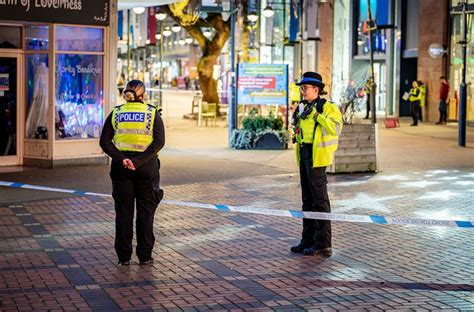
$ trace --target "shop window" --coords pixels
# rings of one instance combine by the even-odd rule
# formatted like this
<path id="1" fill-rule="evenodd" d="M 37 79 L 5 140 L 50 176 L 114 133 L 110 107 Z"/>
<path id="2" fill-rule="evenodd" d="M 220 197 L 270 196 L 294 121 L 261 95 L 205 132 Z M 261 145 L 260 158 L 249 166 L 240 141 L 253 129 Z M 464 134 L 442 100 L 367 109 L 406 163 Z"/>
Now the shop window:
<path id="1" fill-rule="evenodd" d="M 25 58 L 26 66 L 26 113 L 25 138 L 48 139 L 48 102 L 48 96 L 49 82 L 48 71 L 49 65 L 48 58 L 48 54 L 38 54 L 27 54 Z"/>
<path id="2" fill-rule="evenodd" d="M 56 54 L 56 84 L 55 88 L 56 106 L 55 116 L 56 130 L 56 137 L 62 139 L 75 139 L 98 138 L 103 124 L 103 79 L 104 75 L 103 66 L 103 55 L 71 54 Z"/>
<path id="3" fill-rule="evenodd" d="M 56 50 L 59 51 L 97 52 L 103 52 L 104 50 L 103 29 L 101 28 L 81 27 L 63 26 L 56 26 Z"/>
<path id="4" fill-rule="evenodd" d="M 49 49 L 49 26 L 27 26 L 25 31 L 26 47 L 27 50 L 36 50 L 43 51 Z"/>
<path id="5" fill-rule="evenodd" d="M 13 26 L 0 26 L 0 49 L 20 49 L 22 48 L 21 39 L 22 34 L 21 31 L 21 27 Z"/>

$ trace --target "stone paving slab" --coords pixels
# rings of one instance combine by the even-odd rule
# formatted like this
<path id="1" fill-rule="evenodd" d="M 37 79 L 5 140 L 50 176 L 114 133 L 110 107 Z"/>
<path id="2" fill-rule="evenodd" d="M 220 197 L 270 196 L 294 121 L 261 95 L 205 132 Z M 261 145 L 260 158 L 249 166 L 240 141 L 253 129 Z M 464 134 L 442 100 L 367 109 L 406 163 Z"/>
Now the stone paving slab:
<path id="1" fill-rule="evenodd" d="M 157 240 L 153 256 L 156 262 L 151 266 L 138 266 L 136 258 L 130 267 L 117 267 L 113 248 L 114 234 L 114 211 L 111 199 L 96 197 L 67 197 L 55 199 L 0 206 L 0 311 L 33 310 L 113 310 L 196 311 L 219 310 L 252 311 L 474 311 L 474 245 L 472 229 L 380 225 L 333 222 L 334 257 L 327 259 L 290 254 L 289 247 L 297 242 L 301 231 L 301 221 L 297 219 L 263 215 L 232 213 L 170 205 L 160 205 L 155 218 L 155 232 Z M 452 170 L 428 170 L 402 174 L 331 176 L 329 189 L 334 213 L 474 220 L 474 170 Z M 207 203 L 282 209 L 298 209 L 300 202 L 298 176 L 293 174 L 278 174 L 166 186 L 166 199 Z"/>

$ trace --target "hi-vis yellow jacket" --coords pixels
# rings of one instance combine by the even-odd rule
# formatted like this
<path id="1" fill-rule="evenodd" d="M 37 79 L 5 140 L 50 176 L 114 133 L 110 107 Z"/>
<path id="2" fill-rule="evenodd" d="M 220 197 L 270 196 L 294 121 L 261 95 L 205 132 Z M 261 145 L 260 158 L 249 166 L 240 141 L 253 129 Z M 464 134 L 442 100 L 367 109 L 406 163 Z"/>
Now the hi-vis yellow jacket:
<path id="1" fill-rule="evenodd" d="M 113 139 L 114 145 L 121 151 L 144 152 L 153 140 L 153 126 L 156 113 L 156 110 L 153 106 L 138 102 L 128 102 L 115 108 L 112 117 L 112 121 L 115 132 Z"/>
<path id="2" fill-rule="evenodd" d="M 417 88 L 411 88 L 409 94 L 409 101 L 411 102 L 420 101 L 421 99 L 421 93 L 419 87 L 415 87 Z"/>
<path id="3" fill-rule="evenodd" d="M 298 120 L 301 134 L 297 134 L 296 155 L 298 167 L 300 163 L 300 143 L 313 143 L 312 147 L 313 167 L 324 167 L 333 164 L 334 154 L 338 147 L 339 135 L 341 134 L 343 122 L 341 113 L 338 107 L 333 103 L 326 101 L 323 107 L 323 112 L 315 118 L 316 112 L 316 108 L 309 114 L 307 118 Z M 317 121 L 318 125 L 315 127 Z"/>
<path id="4" fill-rule="evenodd" d="M 424 107 L 426 102 L 426 96 L 427 90 L 425 85 L 421 85 L 420 87 L 419 85 L 420 95 L 420 107 Z"/>

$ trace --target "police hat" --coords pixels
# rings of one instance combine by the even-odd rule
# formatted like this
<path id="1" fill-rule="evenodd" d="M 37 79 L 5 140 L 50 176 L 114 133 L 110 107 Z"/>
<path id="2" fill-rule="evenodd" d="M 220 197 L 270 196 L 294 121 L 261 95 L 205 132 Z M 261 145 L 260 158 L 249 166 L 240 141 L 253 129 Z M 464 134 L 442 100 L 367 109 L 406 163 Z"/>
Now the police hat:
<path id="1" fill-rule="evenodd" d="M 319 74 L 315 72 L 305 72 L 300 82 L 296 83 L 296 85 L 300 86 L 306 84 L 315 85 L 319 87 L 321 89 L 323 89 L 325 85 L 322 80 L 322 76 Z"/>

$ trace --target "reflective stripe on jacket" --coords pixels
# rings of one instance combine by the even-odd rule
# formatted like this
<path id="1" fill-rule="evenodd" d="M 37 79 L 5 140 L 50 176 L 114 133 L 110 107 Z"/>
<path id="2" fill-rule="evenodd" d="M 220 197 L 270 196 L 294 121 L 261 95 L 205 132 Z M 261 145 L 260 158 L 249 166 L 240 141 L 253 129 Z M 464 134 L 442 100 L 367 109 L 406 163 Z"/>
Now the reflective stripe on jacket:
<path id="1" fill-rule="evenodd" d="M 333 164 L 334 154 L 338 147 L 339 137 L 341 133 L 343 124 L 340 109 L 333 103 L 327 101 L 323 107 L 323 112 L 317 116 L 316 121 L 317 119 L 318 124 L 315 129 L 314 117 L 316 109 L 305 119 L 300 121 L 300 126 L 303 133 L 303 143 L 313 143 L 312 147 L 313 167 L 324 167 Z M 300 141 L 296 145 L 296 155 L 298 167 L 300 163 Z M 306 142 L 307 140 L 304 136 L 307 132 L 311 133 L 312 141 L 310 142 Z"/>
<path id="2" fill-rule="evenodd" d="M 114 145 L 121 151 L 144 152 L 153 140 L 153 127 L 156 111 L 156 110 L 153 106 L 142 103 L 129 102 L 117 107 L 113 110 L 112 120 L 112 124 L 115 131 L 113 139 Z"/>

